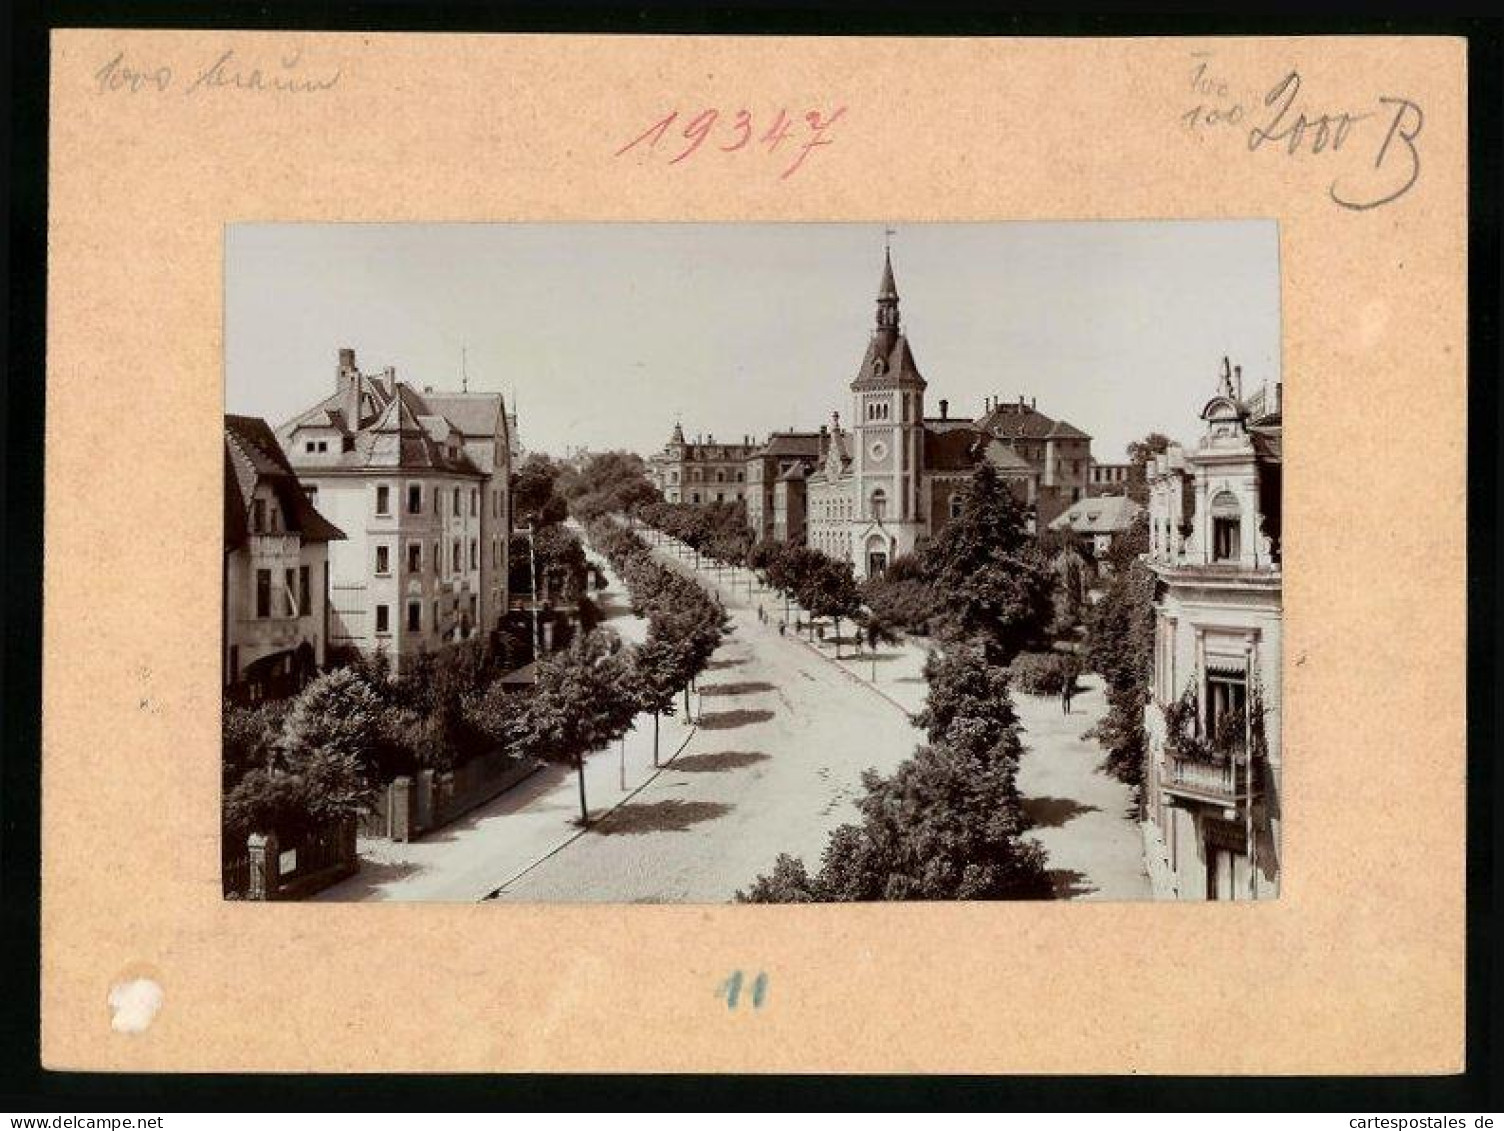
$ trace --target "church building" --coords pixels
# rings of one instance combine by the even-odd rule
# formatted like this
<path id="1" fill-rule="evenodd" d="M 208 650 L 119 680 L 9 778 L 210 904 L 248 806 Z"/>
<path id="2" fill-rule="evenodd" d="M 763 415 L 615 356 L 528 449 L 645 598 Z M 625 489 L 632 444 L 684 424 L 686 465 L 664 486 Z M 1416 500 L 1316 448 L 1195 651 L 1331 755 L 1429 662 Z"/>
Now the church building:
<path id="1" fill-rule="evenodd" d="M 859 579 L 881 573 L 897 556 L 913 552 L 959 513 L 966 485 L 979 461 L 989 462 L 1040 523 L 1046 524 L 1086 494 L 1091 460 L 1089 435 L 1067 423 L 1051 419 L 1021 397 L 1014 405 L 989 396 L 980 419 L 951 418 L 948 400 L 939 400 L 939 417 L 925 416 L 926 383 L 901 325 L 900 304 L 890 253 L 886 251 L 872 334 L 850 388 L 852 399 L 848 428 L 835 412 L 821 462 L 806 476 L 807 540 L 811 547 L 852 562 Z"/>

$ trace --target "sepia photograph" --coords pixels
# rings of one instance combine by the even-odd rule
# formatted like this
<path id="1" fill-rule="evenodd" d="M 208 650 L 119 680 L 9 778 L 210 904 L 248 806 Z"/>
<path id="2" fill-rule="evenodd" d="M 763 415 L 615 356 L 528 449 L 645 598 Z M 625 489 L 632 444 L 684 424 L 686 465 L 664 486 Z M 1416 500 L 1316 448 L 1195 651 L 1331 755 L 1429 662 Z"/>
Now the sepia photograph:
<path id="1" fill-rule="evenodd" d="M 1278 225 L 1252 220 L 969 224 L 232 224 L 225 228 L 222 864 L 226 900 L 708 904 L 970 900 L 1272 900 L 1281 888 L 1282 389 Z"/>

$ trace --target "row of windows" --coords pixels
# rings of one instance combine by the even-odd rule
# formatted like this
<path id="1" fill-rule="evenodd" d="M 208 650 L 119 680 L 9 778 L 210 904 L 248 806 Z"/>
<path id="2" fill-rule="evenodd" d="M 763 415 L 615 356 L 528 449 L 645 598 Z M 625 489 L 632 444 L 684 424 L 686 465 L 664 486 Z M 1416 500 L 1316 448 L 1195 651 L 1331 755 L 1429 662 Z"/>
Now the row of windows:
<path id="1" fill-rule="evenodd" d="M 283 616 L 305 616 L 311 614 L 311 596 L 309 567 L 305 565 L 294 569 L 284 569 L 283 584 L 276 595 L 273 591 L 273 570 L 259 568 L 256 572 L 256 618 L 272 617 L 274 605 L 280 608 Z"/>
<path id="2" fill-rule="evenodd" d="M 422 601 L 408 601 L 406 608 L 406 631 L 417 632 L 423 630 L 422 617 Z M 390 634 L 390 606 L 378 603 L 375 607 L 375 631 L 379 634 Z M 441 625 L 440 602 L 433 601 L 431 627 L 436 631 Z M 475 622 L 477 605 L 475 595 L 471 594 L 468 599 L 468 612 L 471 622 Z"/>
<path id="3" fill-rule="evenodd" d="M 406 514 L 423 514 L 423 488 L 421 484 L 408 484 L 407 493 Z M 388 484 L 378 484 L 376 489 L 375 512 L 378 516 L 389 516 L 391 512 L 391 490 Z M 451 513 L 455 516 L 460 516 L 465 508 L 463 499 L 464 489 L 457 486 L 451 493 Z M 468 513 L 472 518 L 478 514 L 479 492 L 477 488 L 469 488 Z M 432 510 L 436 515 L 443 512 L 443 489 L 435 486 L 432 495 Z M 492 491 L 492 517 L 500 517 L 500 491 Z"/>
<path id="4" fill-rule="evenodd" d="M 734 472 L 734 477 L 728 477 L 727 471 L 717 470 L 713 482 L 720 483 L 728 483 L 732 482 L 741 483 L 745 481 L 745 473 L 741 471 Z M 686 474 L 685 481 L 690 483 L 711 482 L 708 471 L 702 474 L 699 469 L 692 469 Z M 669 471 L 669 481 L 672 485 L 680 482 L 678 471 Z"/>
<path id="5" fill-rule="evenodd" d="M 375 548 L 375 573 L 380 576 L 390 575 L 391 570 L 390 546 L 378 543 Z M 409 542 L 407 546 L 407 572 L 418 573 L 423 569 L 422 554 L 423 546 L 421 542 Z M 462 540 L 456 538 L 452 543 L 452 551 L 450 557 L 450 571 L 457 574 L 462 571 Z M 479 569 L 479 542 L 472 537 L 468 543 L 469 570 Z M 501 539 L 493 538 L 491 542 L 493 567 L 501 568 Z M 442 544 L 435 540 L 431 559 L 435 564 L 436 572 L 442 570 Z"/>

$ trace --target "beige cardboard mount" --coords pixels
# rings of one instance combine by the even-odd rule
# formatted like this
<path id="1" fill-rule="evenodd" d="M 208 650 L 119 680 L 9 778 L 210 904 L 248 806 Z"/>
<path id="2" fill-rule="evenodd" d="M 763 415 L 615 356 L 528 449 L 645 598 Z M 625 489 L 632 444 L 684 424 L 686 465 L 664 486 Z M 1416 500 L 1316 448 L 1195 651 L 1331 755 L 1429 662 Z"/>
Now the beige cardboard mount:
<path id="1" fill-rule="evenodd" d="M 1466 199 L 1465 44 L 1423 38 L 1051 40 L 692 38 L 85 31 L 53 36 L 45 526 L 43 1056 L 50 1068 L 103 1070 L 684 1071 L 1043 1073 L 1444 1073 L 1463 1064 Z M 1285 850 L 1282 898 L 1260 905 L 961 904 L 816 907 L 249 905 L 220 900 L 218 857 L 223 230 L 232 221 L 889 221 L 1274 217 L 1280 228 L 1286 468 Z M 668 144 L 615 153 L 674 108 L 673 140 L 704 107 L 841 114 L 794 174 L 766 151 L 702 151 L 670 167 Z M 138 1033 L 112 1029 L 111 987 L 139 976 L 158 983 L 161 1007 Z M 731 1012 L 715 989 L 735 969 L 769 974 L 766 1006 Z"/>

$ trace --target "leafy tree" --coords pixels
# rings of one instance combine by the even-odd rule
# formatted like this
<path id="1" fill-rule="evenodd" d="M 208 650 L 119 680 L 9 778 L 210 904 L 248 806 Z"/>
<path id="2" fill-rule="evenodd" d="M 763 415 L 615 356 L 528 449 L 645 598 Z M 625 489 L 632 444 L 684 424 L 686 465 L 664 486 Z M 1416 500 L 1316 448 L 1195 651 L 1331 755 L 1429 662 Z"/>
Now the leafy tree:
<path id="1" fill-rule="evenodd" d="M 989 463 L 979 464 L 964 492 L 961 511 L 924 550 L 925 571 L 946 605 L 960 636 L 980 639 L 994 662 L 1004 664 L 1023 646 L 1040 635 L 1050 620 L 1052 579 L 1047 566 L 1030 547 L 1026 512 Z"/>
<path id="2" fill-rule="evenodd" d="M 736 894 L 739 902 L 842 902 L 888 900 L 958 900 L 1045 899 L 1052 895 L 1043 850 L 1021 836 L 1027 828 L 1015 782 L 1015 766 L 1010 758 L 964 755 L 943 746 L 923 746 L 888 779 L 871 772 L 862 778 L 866 793 L 859 803 L 860 823 L 843 825 L 833 833 L 824 851 L 819 872 L 812 878 L 799 860 L 779 856 L 770 875 L 757 878 L 748 890 Z"/>
<path id="3" fill-rule="evenodd" d="M 683 644 L 665 637 L 661 631 L 655 633 L 650 629 L 649 639 L 633 651 L 633 690 L 637 708 L 653 716 L 653 764 L 657 767 L 659 760 L 660 723 L 662 716 L 675 714 L 674 698 L 684 684 L 689 662 L 687 651 Z"/>
<path id="4" fill-rule="evenodd" d="M 1125 493 L 1128 497 L 1141 504 L 1146 504 L 1148 497 L 1148 489 L 1144 477 L 1147 463 L 1152 456 L 1162 454 L 1167 450 L 1170 442 L 1168 437 L 1161 433 L 1151 432 L 1139 441 L 1130 442 L 1127 446 L 1127 454 L 1136 474 L 1127 483 Z"/>
<path id="5" fill-rule="evenodd" d="M 1154 622 L 1154 576 L 1143 564 L 1137 562 L 1115 572 L 1087 617 L 1086 662 L 1103 677 L 1109 710 L 1090 733 L 1106 749 L 1108 769 L 1121 780 L 1134 786 L 1141 784 L 1146 743 L 1142 714 L 1148 701 L 1152 669 Z"/>
<path id="6" fill-rule="evenodd" d="M 582 825 L 589 823 L 584 772 L 585 756 L 619 738 L 630 725 L 636 705 L 630 694 L 630 662 L 622 652 L 620 640 L 610 630 L 597 630 L 579 637 L 566 650 L 549 657 L 539 663 L 537 683 L 515 728 L 522 747 L 543 760 L 573 765 L 578 775 Z"/>
<path id="7" fill-rule="evenodd" d="M 239 707 L 226 703 L 222 710 L 222 784 L 227 794 L 245 774 L 254 769 L 265 769 L 275 763 L 282 724 L 287 710 L 286 702 L 273 700 L 253 707 Z"/>
<path id="8" fill-rule="evenodd" d="M 840 657 L 840 632 L 842 619 L 857 617 L 861 609 L 860 593 L 849 561 L 826 557 L 811 572 L 802 600 L 814 616 L 827 616 L 832 619 L 836 638 L 836 657 Z"/>
<path id="9" fill-rule="evenodd" d="M 568 504 L 557 489 L 562 473 L 562 467 L 547 456 L 535 454 L 529 456 L 513 475 L 511 483 L 512 501 L 515 525 L 522 527 L 530 526 L 541 528 L 562 522 L 568 514 Z"/>
<path id="10" fill-rule="evenodd" d="M 985 649 L 977 645 L 953 644 L 941 651 L 933 651 L 927 659 L 924 671 L 928 689 L 925 708 L 915 717 L 916 724 L 924 728 L 931 744 L 946 743 L 962 754 L 979 755 L 987 749 L 1016 760 L 1022 752 L 1017 736 L 1019 722 L 1012 702 L 1008 669 L 989 661 Z"/>
<path id="11" fill-rule="evenodd" d="M 892 568 L 881 574 L 864 580 L 860 587 L 861 599 L 868 609 L 887 623 L 902 631 L 918 635 L 930 635 L 945 620 L 945 605 L 933 586 L 918 577 L 894 577 Z"/>

